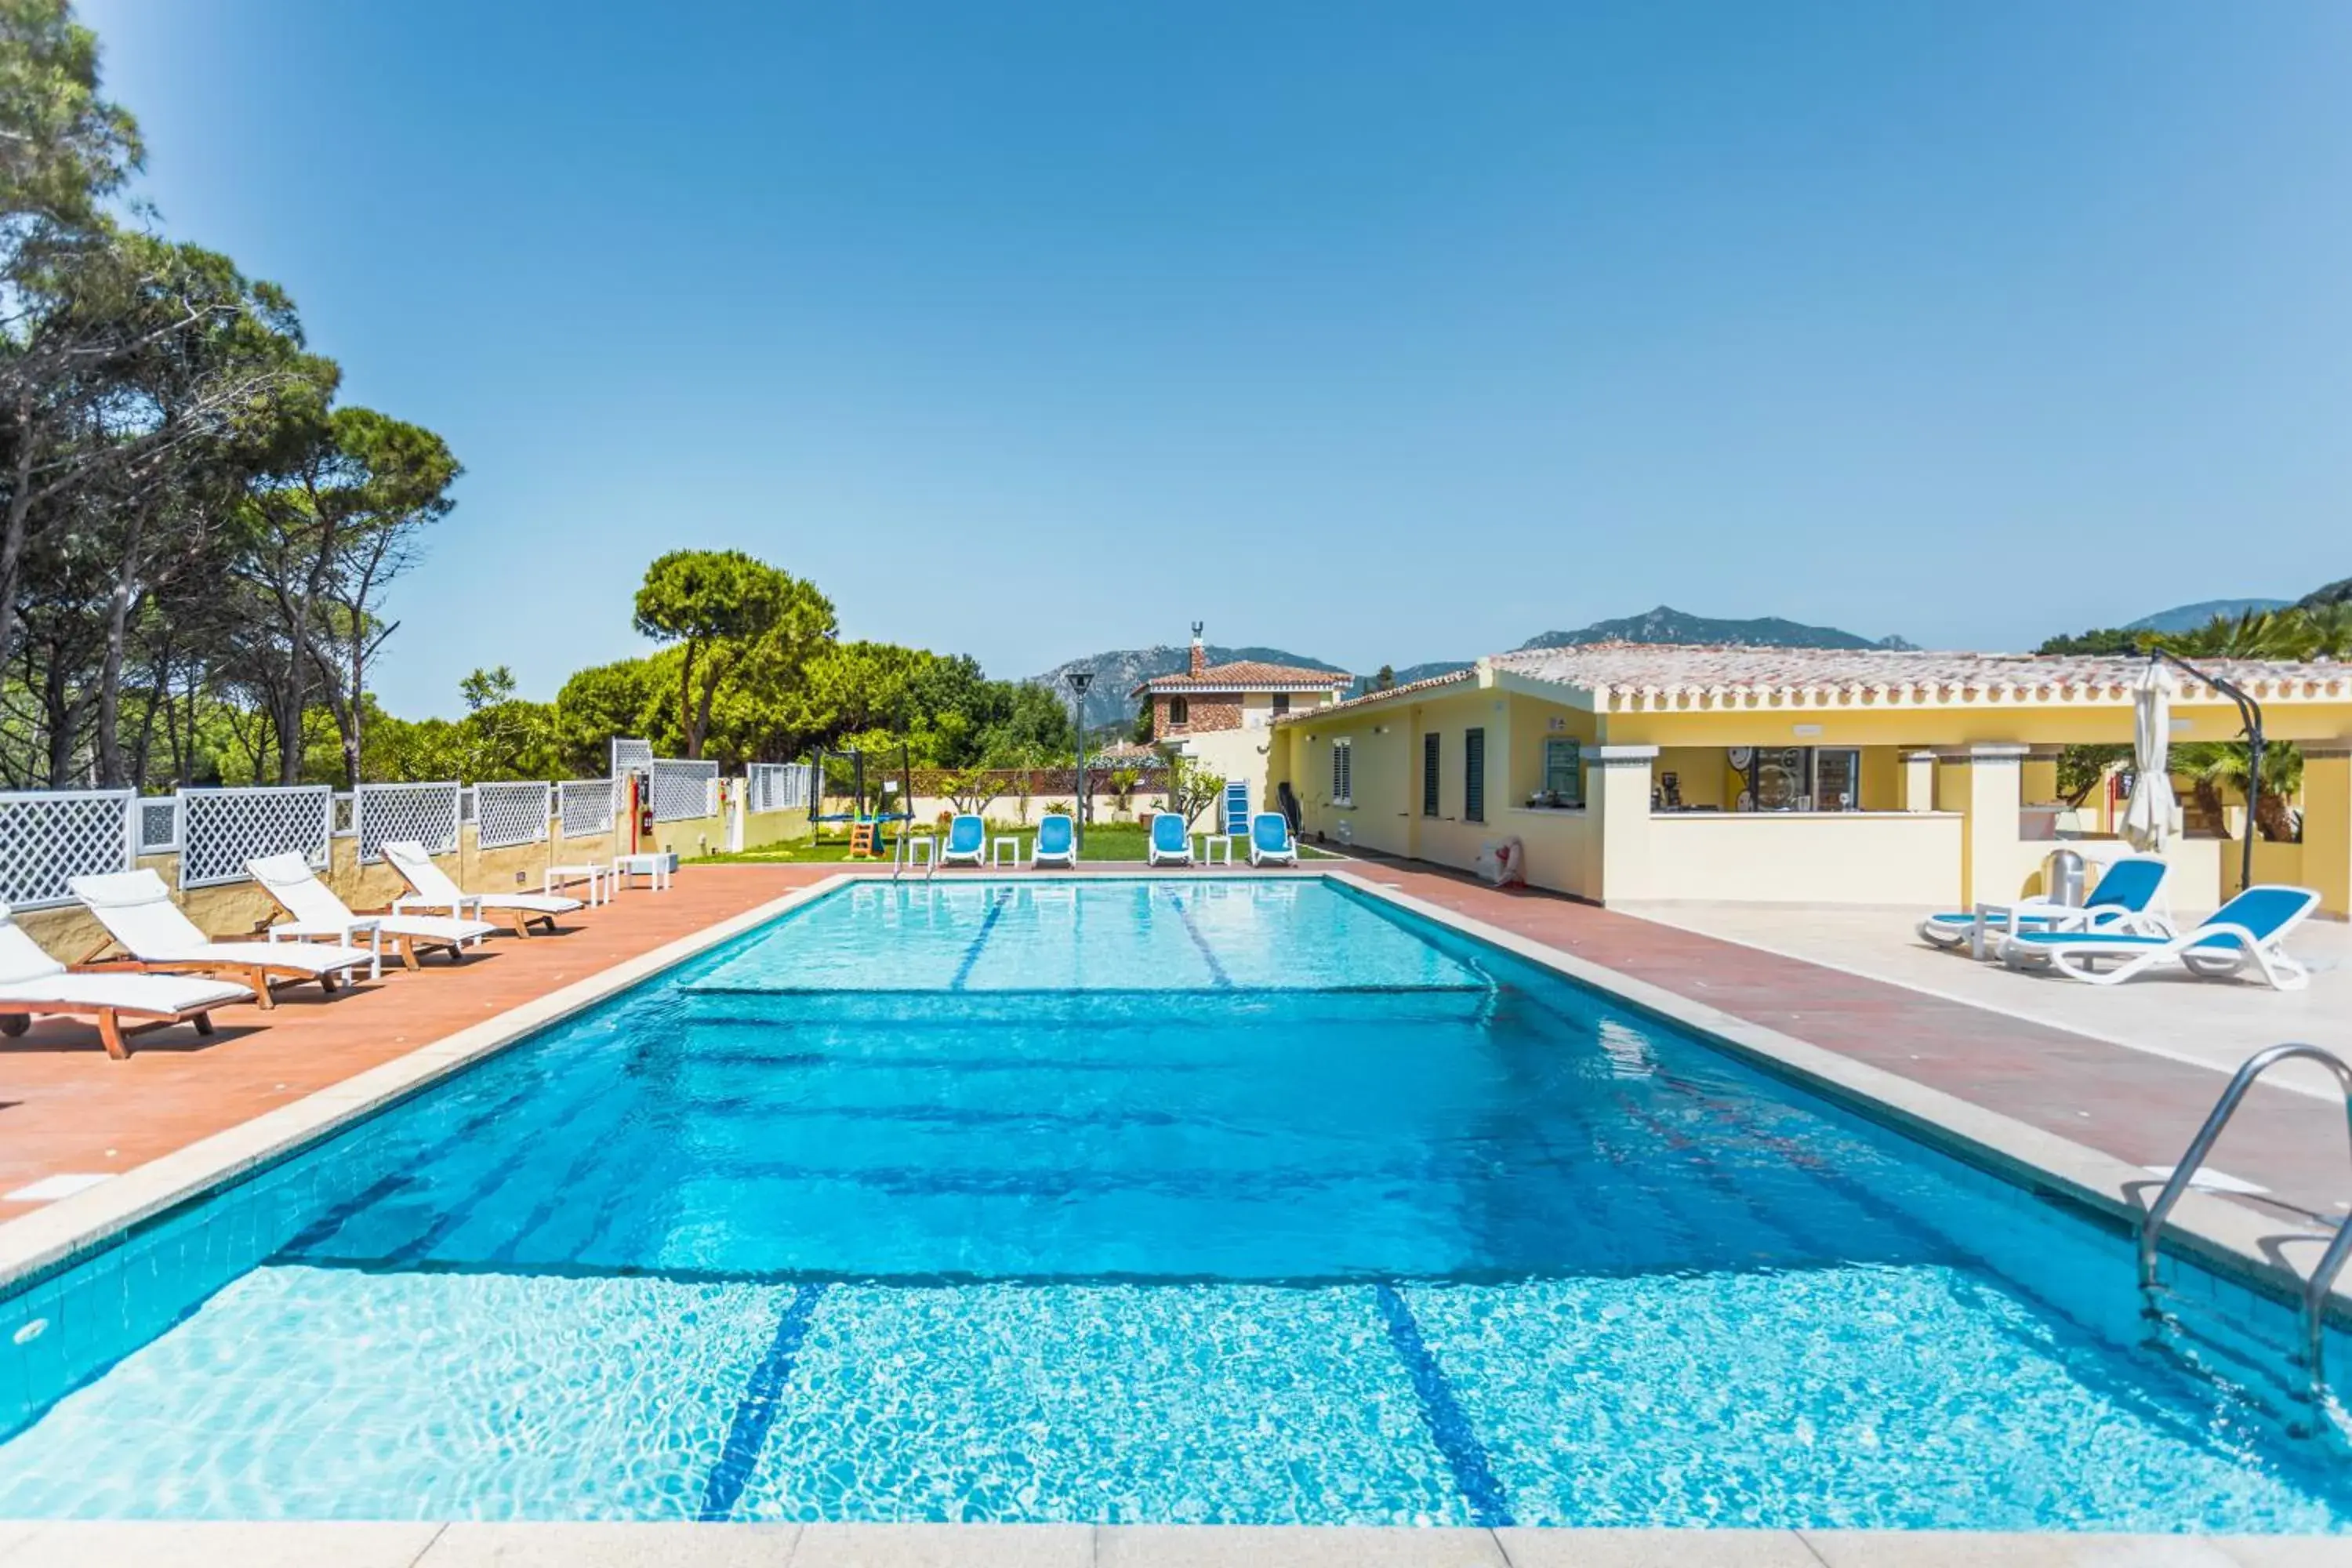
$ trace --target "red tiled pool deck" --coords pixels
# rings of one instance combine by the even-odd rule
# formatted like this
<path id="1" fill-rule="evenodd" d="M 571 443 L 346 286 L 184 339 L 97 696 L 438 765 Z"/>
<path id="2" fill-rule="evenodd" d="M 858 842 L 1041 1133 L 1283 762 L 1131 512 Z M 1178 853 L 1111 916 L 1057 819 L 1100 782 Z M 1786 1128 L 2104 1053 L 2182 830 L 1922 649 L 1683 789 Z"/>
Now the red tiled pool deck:
<path id="1" fill-rule="evenodd" d="M 0 1040 L 0 1195 L 53 1174 L 118 1173 L 335 1083 L 618 963 L 752 909 L 841 868 L 824 864 L 688 868 L 667 892 L 633 891 L 572 917 L 555 935 L 494 938 L 459 965 L 431 956 L 417 973 L 388 966 L 383 979 L 330 996 L 309 985 L 283 993 L 272 1012 L 250 1005 L 220 1010 L 209 1038 L 184 1026 L 134 1037 L 130 1061 L 109 1060 L 89 1025 L 46 1019 L 19 1039 Z M 0 1201 L 0 1221 L 41 1205 Z"/>
<path id="2" fill-rule="evenodd" d="M 52 1021 L 0 1046 L 0 1194 L 53 1174 L 118 1173 L 843 869 L 826 865 L 688 867 L 668 893 L 633 892 L 579 916 L 558 936 L 493 941 L 486 953 L 454 968 L 442 960 L 331 998 L 310 987 L 287 994 L 270 1015 L 249 1006 L 224 1010 L 209 1039 L 183 1027 L 139 1037 L 131 1061 L 109 1061 L 88 1026 Z M 1347 868 L 1371 880 L 2144 1166 L 2175 1160 L 2225 1082 L 2216 1072 L 1887 984 L 1539 893 L 1496 889 L 1425 866 L 1364 861 Z M 2215 1163 L 2315 1214 L 2336 1215 L 2347 1187 L 2345 1116 L 2326 1101 L 2266 1087 L 2257 1089 L 2218 1150 Z M 39 1205 L 0 1201 L 0 1220 Z"/>

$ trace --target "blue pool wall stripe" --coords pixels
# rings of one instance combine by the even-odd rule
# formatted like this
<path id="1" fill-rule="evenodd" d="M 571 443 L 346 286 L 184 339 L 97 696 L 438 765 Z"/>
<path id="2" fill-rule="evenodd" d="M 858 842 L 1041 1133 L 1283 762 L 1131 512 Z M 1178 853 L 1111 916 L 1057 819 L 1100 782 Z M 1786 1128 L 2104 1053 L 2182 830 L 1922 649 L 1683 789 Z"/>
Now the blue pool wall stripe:
<path id="1" fill-rule="evenodd" d="M 698 1519 L 705 1523 L 729 1520 L 756 1466 L 803 1342 L 827 1287 L 822 1284 L 803 1285 L 793 1293 L 781 1316 L 768 1349 L 754 1367 L 732 1416 L 720 1458 L 708 1478 Z"/>
<path id="2" fill-rule="evenodd" d="M 1473 1523 L 1481 1528 L 1505 1528 L 1515 1523 L 1513 1513 L 1479 1437 L 1463 1410 L 1441 1365 L 1427 1347 L 1409 1305 L 1392 1284 L 1383 1283 L 1374 1287 L 1374 1296 L 1390 1339 L 1413 1386 L 1426 1425 L 1470 1510 Z"/>

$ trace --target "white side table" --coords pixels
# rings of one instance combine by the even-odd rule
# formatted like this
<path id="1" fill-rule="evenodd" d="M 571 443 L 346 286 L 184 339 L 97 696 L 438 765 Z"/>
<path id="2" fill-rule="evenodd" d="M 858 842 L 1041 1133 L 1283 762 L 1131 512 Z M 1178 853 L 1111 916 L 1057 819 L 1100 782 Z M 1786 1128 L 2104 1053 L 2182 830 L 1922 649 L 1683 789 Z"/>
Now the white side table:
<path id="1" fill-rule="evenodd" d="M 383 938 L 379 916 L 359 916 L 348 922 L 322 922 L 288 921 L 268 927 L 266 935 L 268 942 L 321 941 L 331 944 L 353 947 L 361 945 L 355 939 L 365 934 L 372 959 L 369 973 L 371 979 L 381 979 Z"/>
<path id="2" fill-rule="evenodd" d="M 672 883 L 667 853 L 637 853 L 616 857 L 612 871 L 623 888 L 630 885 L 629 879 L 640 876 L 646 878 L 649 890 L 657 891 L 668 890 Z"/>
<path id="3" fill-rule="evenodd" d="M 990 865 L 992 868 L 1003 866 L 1018 867 L 1022 860 L 1020 838 L 1013 835 L 998 835 L 990 839 Z"/>
<path id="4" fill-rule="evenodd" d="M 1233 837 L 1211 833 L 1204 833 L 1198 836 L 1201 841 L 1200 863 L 1205 866 L 1221 862 L 1229 867 L 1233 864 Z"/>
<path id="5" fill-rule="evenodd" d="M 587 887 L 587 904 L 593 906 L 611 901 L 614 869 L 601 863 L 583 863 L 550 866 L 544 876 L 542 892 L 551 895 L 555 894 L 561 886 L 583 879 Z"/>

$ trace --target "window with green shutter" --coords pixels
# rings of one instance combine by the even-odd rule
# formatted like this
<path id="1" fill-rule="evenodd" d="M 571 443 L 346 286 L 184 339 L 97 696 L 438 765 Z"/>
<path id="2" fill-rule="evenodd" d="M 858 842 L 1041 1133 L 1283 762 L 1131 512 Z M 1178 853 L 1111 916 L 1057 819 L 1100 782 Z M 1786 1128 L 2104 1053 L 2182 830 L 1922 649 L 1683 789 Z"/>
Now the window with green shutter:
<path id="1" fill-rule="evenodd" d="M 1422 813 L 1426 817 L 1437 817 L 1440 813 L 1441 738 L 1436 732 L 1424 735 L 1423 763 Z"/>
<path id="2" fill-rule="evenodd" d="M 1485 823 L 1484 801 L 1485 734 L 1482 727 L 1466 730 L 1465 737 L 1464 821 Z"/>

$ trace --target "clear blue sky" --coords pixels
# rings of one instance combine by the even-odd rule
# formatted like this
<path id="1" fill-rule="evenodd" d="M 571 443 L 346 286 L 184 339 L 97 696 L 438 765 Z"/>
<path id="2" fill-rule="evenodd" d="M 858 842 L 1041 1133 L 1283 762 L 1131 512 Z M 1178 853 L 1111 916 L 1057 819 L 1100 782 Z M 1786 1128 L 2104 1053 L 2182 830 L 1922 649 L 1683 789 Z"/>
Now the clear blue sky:
<path id="1" fill-rule="evenodd" d="M 1226 6 L 83 0 L 106 43 L 110 85 L 150 136 L 149 195 L 175 235 L 215 246 L 294 292 L 316 346 L 345 364 L 347 396 L 440 429 L 467 465 L 458 508 L 394 605 L 404 624 L 381 684 L 395 711 L 450 710 L 467 668 L 505 661 L 542 698 L 573 668 L 635 652 L 628 602 L 646 559 L 676 545 L 740 546 L 819 583 L 851 633 L 976 654 L 993 674 L 1024 675 L 1081 651 L 1181 639 L 1197 616 L 1218 641 L 1273 644 L 1362 669 L 1482 651 L 1660 603 L 1721 616 L 1776 614 L 1948 647 L 2004 647 L 2209 596 L 2298 594 L 2352 567 L 2352 5 L 2082 3 Z"/>

